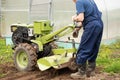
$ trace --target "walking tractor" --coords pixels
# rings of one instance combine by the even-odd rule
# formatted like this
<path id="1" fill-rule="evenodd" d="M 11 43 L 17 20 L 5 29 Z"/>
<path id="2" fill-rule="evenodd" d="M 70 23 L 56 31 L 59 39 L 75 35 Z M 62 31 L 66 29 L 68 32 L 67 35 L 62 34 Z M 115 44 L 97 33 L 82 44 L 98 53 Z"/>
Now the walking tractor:
<path id="1" fill-rule="evenodd" d="M 30 71 L 35 69 L 35 67 L 39 67 L 40 70 L 43 71 L 48 69 L 52 67 L 56 69 L 60 69 L 65 67 L 69 67 L 70 69 L 74 70 L 78 67 L 75 67 L 74 59 L 75 57 L 76 52 L 75 43 L 74 39 L 67 38 L 70 40 L 72 44 L 72 48 L 66 49 L 67 48 L 58 47 L 60 46 L 55 43 L 59 40 L 59 38 L 73 31 L 75 26 L 74 25 L 70 25 L 63 27 L 60 29 L 54 32 L 52 32 L 53 30 L 53 26 L 49 20 L 41 20 L 39 21 L 34 21 L 34 23 L 32 24 L 12 24 L 11 27 L 11 31 L 13 32 L 12 36 L 12 40 L 14 45 L 13 49 L 14 51 L 14 59 L 15 67 L 20 71 Z"/>

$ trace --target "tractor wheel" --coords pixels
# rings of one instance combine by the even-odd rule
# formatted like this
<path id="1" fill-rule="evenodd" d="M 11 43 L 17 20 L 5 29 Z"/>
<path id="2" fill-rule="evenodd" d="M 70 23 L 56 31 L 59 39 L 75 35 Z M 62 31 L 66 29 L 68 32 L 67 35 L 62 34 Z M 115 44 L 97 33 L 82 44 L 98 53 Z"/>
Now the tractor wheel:
<path id="1" fill-rule="evenodd" d="M 26 43 L 22 43 L 18 45 L 15 49 L 14 55 L 14 59 L 15 67 L 20 71 L 30 71 L 35 69 L 36 64 L 37 60 L 37 56 L 35 52 L 33 47 L 30 45 Z"/>

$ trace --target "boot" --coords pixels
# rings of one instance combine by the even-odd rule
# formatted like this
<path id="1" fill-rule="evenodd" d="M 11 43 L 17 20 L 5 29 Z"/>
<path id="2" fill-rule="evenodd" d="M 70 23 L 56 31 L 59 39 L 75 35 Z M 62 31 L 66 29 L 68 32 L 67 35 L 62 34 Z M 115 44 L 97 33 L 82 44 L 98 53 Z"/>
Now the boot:
<path id="1" fill-rule="evenodd" d="M 82 64 L 84 65 L 79 65 L 78 68 L 78 72 L 74 73 L 73 72 L 70 76 L 75 79 L 76 77 L 76 79 L 81 78 L 85 78 L 86 68 L 86 64 Z"/>
<path id="2" fill-rule="evenodd" d="M 88 76 L 86 77 L 95 76 L 95 72 L 96 62 L 88 62 L 88 66 L 86 72 L 86 76 Z"/>

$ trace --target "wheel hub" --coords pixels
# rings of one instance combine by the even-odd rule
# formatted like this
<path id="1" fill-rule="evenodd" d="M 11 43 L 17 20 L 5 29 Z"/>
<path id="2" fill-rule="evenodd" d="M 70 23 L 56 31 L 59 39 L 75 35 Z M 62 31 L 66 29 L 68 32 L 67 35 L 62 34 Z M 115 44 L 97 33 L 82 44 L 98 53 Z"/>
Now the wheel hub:
<path id="1" fill-rule="evenodd" d="M 28 64 L 28 59 L 27 54 L 23 51 L 19 53 L 18 52 L 17 58 L 17 62 L 20 67 L 25 68 Z"/>

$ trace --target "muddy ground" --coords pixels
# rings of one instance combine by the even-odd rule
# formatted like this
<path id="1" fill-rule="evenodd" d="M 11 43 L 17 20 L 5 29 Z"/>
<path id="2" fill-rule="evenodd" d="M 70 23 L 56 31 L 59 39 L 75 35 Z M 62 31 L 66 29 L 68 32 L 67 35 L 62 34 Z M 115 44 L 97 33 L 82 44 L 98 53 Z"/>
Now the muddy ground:
<path id="1" fill-rule="evenodd" d="M 17 71 L 13 64 L 14 63 L 7 63 L 5 64 L 0 64 L 0 74 L 2 73 L 6 74 L 5 76 L 0 78 L 0 80 L 78 80 L 76 79 L 72 79 L 70 76 L 71 72 L 72 73 L 76 71 L 72 71 L 67 68 L 62 69 L 58 70 L 52 69 L 52 68 L 46 71 L 42 72 L 41 72 L 37 67 L 35 71 L 27 72 L 21 72 Z M 81 80 L 120 80 L 120 74 L 113 74 L 102 72 L 102 68 L 101 67 L 97 67 L 96 72 L 96 76 L 88 78 L 82 79 L 78 79 Z"/>

